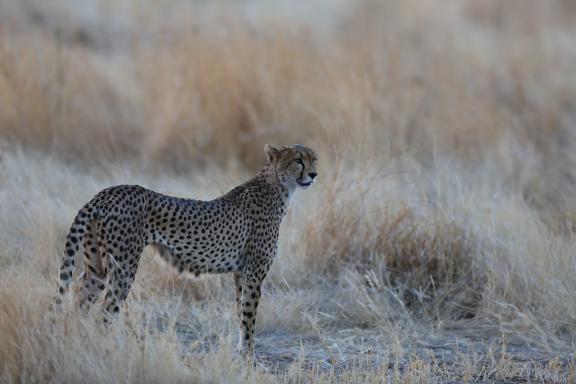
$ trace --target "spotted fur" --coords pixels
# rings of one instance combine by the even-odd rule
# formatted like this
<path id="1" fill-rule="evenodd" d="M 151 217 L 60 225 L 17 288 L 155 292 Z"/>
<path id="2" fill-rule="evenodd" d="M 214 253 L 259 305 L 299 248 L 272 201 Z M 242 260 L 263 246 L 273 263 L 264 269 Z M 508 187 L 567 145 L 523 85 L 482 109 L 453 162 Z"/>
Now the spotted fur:
<path id="1" fill-rule="evenodd" d="M 266 145 L 267 162 L 263 169 L 253 178 L 220 197 L 209 201 L 193 200 L 163 195 L 136 185 L 115 186 L 101 191 L 78 212 L 67 237 L 60 270 L 60 278 L 56 303 L 60 304 L 71 283 L 76 253 L 83 249 L 85 266 L 78 297 L 80 309 L 85 313 L 105 289 L 104 308 L 107 314 L 118 312 L 134 280 L 142 251 L 148 245 L 154 246 L 161 257 L 182 273 L 233 273 L 236 290 L 236 309 L 240 324 L 240 347 L 251 355 L 253 348 L 253 335 L 257 308 L 261 292 L 261 285 L 276 255 L 280 224 L 295 189 L 310 187 L 316 175 L 316 153 L 303 145 L 294 145 L 279 149 Z"/>

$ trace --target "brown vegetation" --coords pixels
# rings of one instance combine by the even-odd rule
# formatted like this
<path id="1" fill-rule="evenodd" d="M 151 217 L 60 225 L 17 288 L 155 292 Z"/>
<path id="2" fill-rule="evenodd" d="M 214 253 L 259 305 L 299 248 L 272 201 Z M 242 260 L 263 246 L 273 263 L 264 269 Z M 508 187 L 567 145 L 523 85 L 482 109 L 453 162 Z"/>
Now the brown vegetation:
<path id="1" fill-rule="evenodd" d="M 0 382 L 156 382 L 160 381 L 235 382 L 380 382 L 385 375 L 393 381 L 498 380 L 520 379 L 568 383 L 576 377 L 570 342 L 576 335 L 576 55 L 576 10 L 570 1 L 446 1 L 439 4 L 422 0 L 296 5 L 315 17 L 279 16 L 262 4 L 156 3 L 92 1 L 94 7 L 75 8 L 63 0 L 49 6 L 34 0 L 0 3 L 0 339 Z M 320 181 L 309 191 L 299 192 L 283 227 L 280 253 L 267 280 L 256 341 L 262 345 L 282 333 L 305 352 L 280 374 L 250 368 L 234 357 L 235 329 L 230 276 L 207 276 L 195 281 L 178 276 L 146 253 L 125 314 L 106 335 L 90 318 L 84 319 L 71 310 L 54 325 L 47 311 L 56 284 L 57 266 L 67 228 L 77 208 L 103 187 L 119 183 L 137 183 L 166 193 L 199 198 L 216 197 L 255 172 L 263 160 L 263 143 L 282 144 L 300 142 L 316 149 L 320 158 Z M 489 346 L 481 353 L 459 351 L 451 367 L 405 352 L 424 338 L 456 334 L 499 345 L 521 341 L 560 358 L 533 367 Z M 343 369 L 324 369 L 304 357 L 307 345 L 317 344 L 331 360 L 349 363 Z M 362 342 L 361 353 L 349 355 L 337 349 L 359 344 L 341 332 L 377 340 L 379 350 Z M 278 344 L 280 356 L 289 347 Z"/>

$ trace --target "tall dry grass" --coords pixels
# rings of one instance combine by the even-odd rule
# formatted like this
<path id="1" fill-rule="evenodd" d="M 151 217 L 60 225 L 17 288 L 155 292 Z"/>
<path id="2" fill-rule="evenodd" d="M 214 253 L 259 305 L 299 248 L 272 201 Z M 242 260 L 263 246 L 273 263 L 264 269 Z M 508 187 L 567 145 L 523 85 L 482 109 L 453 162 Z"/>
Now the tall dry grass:
<path id="1" fill-rule="evenodd" d="M 0 3 L 0 229 L 0 377 L 7 382 L 143 382 L 174 381 L 222 382 L 317 381 L 377 381 L 386 374 L 394 381 L 425 382 L 460 379 L 536 377 L 531 367 L 512 368 L 513 362 L 501 358 L 483 365 L 472 354 L 459 357 L 460 370 L 451 371 L 415 358 L 403 370 L 385 368 L 402 354 L 401 348 L 428 334 L 449 330 L 523 341 L 550 350 L 569 347 L 576 328 L 575 274 L 576 166 L 576 84 L 572 75 L 576 59 L 574 8 L 569 1 L 495 1 L 445 2 L 440 6 L 424 1 L 346 3 L 330 22 L 265 15 L 247 16 L 240 5 L 110 3 L 95 0 L 90 12 L 59 2 L 47 6 L 42 2 Z M 280 255 L 271 270 L 258 319 L 257 343 L 287 332 L 293 340 L 320 340 L 328 356 L 337 356 L 327 338 L 346 345 L 334 335 L 343 330 L 380 335 L 386 343 L 381 367 L 367 373 L 359 365 L 343 372 L 320 372 L 298 360 L 282 376 L 248 368 L 230 351 L 236 337 L 230 276 L 209 276 L 196 281 L 177 276 L 147 253 L 124 315 L 110 332 L 103 332 L 91 318 L 82 319 L 72 310 L 54 326 L 47 312 L 66 229 L 77 208 L 101 188 L 118 183 L 136 183 L 170 194 L 207 199 L 224 192 L 252 174 L 262 162 L 261 148 L 265 142 L 280 144 L 302 142 L 318 150 L 320 157 L 320 179 L 312 190 L 299 193 L 282 229 Z M 557 362 L 536 373 L 543 380 L 563 382 Z M 182 326 L 191 341 L 182 345 Z"/>

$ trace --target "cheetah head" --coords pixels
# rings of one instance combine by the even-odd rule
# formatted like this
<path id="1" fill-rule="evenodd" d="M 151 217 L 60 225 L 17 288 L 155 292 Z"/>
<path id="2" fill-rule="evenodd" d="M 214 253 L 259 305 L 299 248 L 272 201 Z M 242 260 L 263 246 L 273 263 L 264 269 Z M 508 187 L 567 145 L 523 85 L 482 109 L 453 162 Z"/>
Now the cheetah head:
<path id="1" fill-rule="evenodd" d="M 317 174 L 317 157 L 315 152 L 304 145 L 296 144 L 278 149 L 270 145 L 266 144 L 264 148 L 267 157 L 268 165 L 273 168 L 283 185 L 289 189 L 294 189 L 297 187 L 306 189 L 312 185 Z"/>

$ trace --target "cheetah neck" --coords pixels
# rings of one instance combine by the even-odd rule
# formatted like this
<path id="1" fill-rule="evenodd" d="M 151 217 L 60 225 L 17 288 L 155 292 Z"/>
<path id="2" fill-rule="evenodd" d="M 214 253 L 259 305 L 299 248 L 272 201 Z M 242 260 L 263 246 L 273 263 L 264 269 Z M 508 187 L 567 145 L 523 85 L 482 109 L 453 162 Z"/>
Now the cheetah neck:
<path id="1" fill-rule="evenodd" d="M 279 185 L 280 193 L 285 206 L 286 211 L 289 207 L 296 188 L 288 188 L 282 184 L 280 182 Z"/>
<path id="2" fill-rule="evenodd" d="M 270 167 L 264 167 L 260 172 L 257 177 L 261 177 L 265 179 L 268 184 L 271 185 L 276 192 L 283 206 L 284 214 L 286 212 L 290 204 L 296 188 L 295 186 L 286 186 L 282 181 L 276 172 Z"/>
<path id="3" fill-rule="evenodd" d="M 248 189 L 254 189 L 252 188 L 261 189 L 257 186 L 264 183 L 270 186 L 273 198 L 278 200 L 280 207 L 284 214 L 286 213 L 294 192 L 296 188 L 289 188 L 282 183 L 276 172 L 272 169 L 265 167 L 253 178 L 238 186 L 219 198 L 217 199 L 226 200 L 234 200 L 240 196 Z"/>

